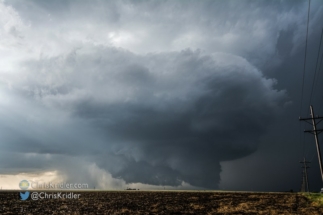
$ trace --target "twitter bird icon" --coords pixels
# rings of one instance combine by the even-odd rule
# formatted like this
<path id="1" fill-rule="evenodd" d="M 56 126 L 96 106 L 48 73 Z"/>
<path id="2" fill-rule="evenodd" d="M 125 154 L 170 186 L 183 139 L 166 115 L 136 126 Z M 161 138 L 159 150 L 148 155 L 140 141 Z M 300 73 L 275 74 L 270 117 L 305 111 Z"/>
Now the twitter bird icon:
<path id="1" fill-rule="evenodd" d="M 28 199 L 30 193 L 27 191 L 26 192 L 22 193 L 24 192 L 20 192 L 20 194 L 21 200 L 25 200 Z"/>

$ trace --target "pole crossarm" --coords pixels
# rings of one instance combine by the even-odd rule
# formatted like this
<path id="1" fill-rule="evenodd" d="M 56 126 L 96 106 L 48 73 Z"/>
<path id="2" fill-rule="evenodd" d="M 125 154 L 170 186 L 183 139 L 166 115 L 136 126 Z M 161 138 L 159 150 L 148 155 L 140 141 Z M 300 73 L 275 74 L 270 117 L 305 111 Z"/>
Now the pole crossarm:
<path id="1" fill-rule="evenodd" d="M 305 163 L 312 163 L 308 161 L 303 162 L 305 161 L 301 161 L 299 162 L 304 164 Z"/>
<path id="2" fill-rule="evenodd" d="M 314 130 L 304 130 L 305 133 L 309 133 L 316 134 L 314 133 L 315 131 L 317 135 L 318 134 L 322 132 L 323 130 L 323 129 L 318 129 Z"/>
<path id="3" fill-rule="evenodd" d="M 323 117 L 322 117 L 316 116 L 318 117 L 308 118 L 303 118 L 299 117 L 299 120 L 304 121 L 302 120 L 307 120 L 318 119 L 323 119 Z M 322 120 L 320 120 L 320 121 L 321 121 Z"/>

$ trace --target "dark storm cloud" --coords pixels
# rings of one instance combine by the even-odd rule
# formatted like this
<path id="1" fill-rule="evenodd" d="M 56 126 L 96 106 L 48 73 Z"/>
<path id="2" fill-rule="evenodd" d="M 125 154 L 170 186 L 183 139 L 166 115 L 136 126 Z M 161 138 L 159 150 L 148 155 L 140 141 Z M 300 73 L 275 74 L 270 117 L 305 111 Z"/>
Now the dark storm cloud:
<path id="1" fill-rule="evenodd" d="M 130 149 L 124 154 L 129 157 L 136 157 L 136 161 L 127 160 L 124 168 L 113 170 L 101 163 L 101 167 L 106 169 L 115 177 L 120 177 L 128 183 L 140 182 L 154 184 L 179 185 L 184 181 L 199 187 L 217 188 L 220 170 L 220 161 L 237 159 L 256 151 L 260 135 L 264 133 L 286 99 L 285 91 L 274 90 L 275 80 L 264 77 L 262 73 L 244 59 L 230 54 L 216 53 L 209 55 L 196 51 L 187 50 L 179 52 L 153 54 L 142 56 L 114 48 L 92 47 L 85 47 L 66 55 L 26 63 L 25 79 L 34 81 L 19 82 L 21 95 L 29 95 L 33 98 L 38 98 L 40 103 L 69 110 L 71 117 L 85 120 L 104 134 L 107 142 L 100 147 L 108 147 L 116 146 L 119 150 Z M 80 151 L 84 144 L 80 143 L 73 153 Z M 53 153 L 49 147 L 43 146 L 42 150 Z M 67 73 L 62 69 L 69 68 Z M 131 150 L 138 151 L 136 155 Z M 75 145 L 71 142 L 68 146 Z"/>
<path id="2" fill-rule="evenodd" d="M 217 188 L 224 161 L 232 161 L 255 156 L 256 163 L 261 160 L 258 148 L 265 136 L 267 145 L 277 142 L 274 150 L 274 146 L 265 152 L 265 156 L 287 148 L 278 139 L 282 137 L 291 142 L 285 134 L 296 135 L 287 129 L 295 114 L 297 97 L 295 85 L 300 81 L 295 73 L 287 73 L 290 69 L 284 62 L 294 56 L 295 71 L 302 67 L 300 53 L 305 35 L 307 5 L 306 1 L 141 1 L 29 1 L 22 5 L 20 1 L 6 1 L 0 4 L 0 21 L 3 26 L 0 30 L 1 78 L 1 129 L 3 133 L 0 137 L 2 149 L 8 153 L 1 157 L 1 170 L 22 172 L 27 169 L 47 170 L 52 169 L 62 172 L 70 180 L 84 179 L 94 186 L 122 186 L 126 183 L 137 183 L 180 186 L 185 182 L 197 187 Z M 312 1 L 310 33 L 314 32 L 322 14 L 322 7 L 319 1 Z M 225 177 L 233 186 L 252 187 L 248 180 L 237 181 L 231 172 L 225 172 Z M 277 123 L 277 116 L 284 116 L 284 123 Z M 262 174 L 266 171 L 258 168 L 257 174 Z M 248 169 L 246 175 L 256 174 Z M 20 159 L 11 159 L 18 154 Z M 101 181 L 110 181 L 106 185 Z M 258 185 L 263 182 L 253 182 Z"/>

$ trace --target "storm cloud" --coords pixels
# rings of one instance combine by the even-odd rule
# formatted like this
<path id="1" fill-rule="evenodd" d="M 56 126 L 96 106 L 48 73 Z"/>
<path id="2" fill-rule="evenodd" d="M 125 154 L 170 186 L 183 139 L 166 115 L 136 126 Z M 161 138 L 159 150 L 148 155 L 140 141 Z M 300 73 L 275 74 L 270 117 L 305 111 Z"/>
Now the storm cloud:
<path id="1" fill-rule="evenodd" d="M 15 173 L 40 171 L 58 171 L 67 180 L 82 180 L 101 188 L 122 187 L 132 184 L 137 184 L 175 187 L 188 186 L 199 188 L 217 189 L 221 180 L 220 175 L 222 171 L 221 163 L 245 158 L 257 152 L 261 139 L 294 102 L 290 92 L 275 77 L 269 69 L 281 67 L 284 59 L 299 53 L 299 42 L 304 36 L 304 19 L 300 14 L 306 14 L 305 2 L 223 1 L 188 2 L 172 1 L 117 1 L 74 2 L 29 1 L 22 5 L 17 1 L 0 3 L 4 15 L 0 15 L 3 25 L 0 52 L 3 57 L 0 82 L 1 86 L 1 147 L 4 153 L 1 169 L 3 173 Z M 322 14 L 322 7 L 314 0 L 313 21 L 310 30 Z M 9 154 L 19 154 L 19 159 L 10 159 Z M 34 13 L 28 12 L 27 5 Z"/>
<path id="2" fill-rule="evenodd" d="M 112 176 L 121 177 L 128 183 L 140 182 L 157 185 L 179 185 L 184 181 L 198 187 L 216 188 L 221 168 L 218 162 L 234 159 L 248 155 L 256 150 L 259 136 L 265 132 L 267 123 L 271 122 L 286 96 L 284 91 L 278 91 L 274 89 L 275 80 L 264 77 L 262 73 L 243 58 L 229 54 L 217 53 L 205 55 L 198 51 L 185 50 L 180 52 L 153 54 L 141 56 L 120 49 L 95 47 L 78 49 L 66 55 L 26 62 L 24 64 L 24 77 L 11 84 L 17 95 L 33 100 L 36 104 L 64 111 L 71 120 L 76 119 L 86 121 L 87 125 L 98 129 L 103 135 L 100 147 L 122 150 L 126 150 L 125 155 L 133 159 L 126 160 L 124 167 L 117 171 L 109 170 L 102 157 L 99 166 L 111 172 Z M 94 141 L 81 143 L 71 142 L 62 137 L 49 144 L 37 145 L 41 153 L 50 153 L 79 154 L 87 144 L 97 145 Z M 30 122 L 29 126 L 44 126 Z M 77 144 L 74 150 L 65 150 L 74 145 Z M 64 131 L 57 131 L 61 136 Z"/>

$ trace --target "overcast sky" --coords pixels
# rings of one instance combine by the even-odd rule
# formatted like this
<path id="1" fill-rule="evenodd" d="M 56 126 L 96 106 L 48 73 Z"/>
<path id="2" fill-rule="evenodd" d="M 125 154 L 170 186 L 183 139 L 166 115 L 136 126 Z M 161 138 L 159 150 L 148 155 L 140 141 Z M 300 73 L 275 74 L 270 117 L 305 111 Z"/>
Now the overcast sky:
<path id="1" fill-rule="evenodd" d="M 307 57 L 302 104 L 301 96 L 308 4 L 306 0 L 267 1 L 245 0 L 226 1 L 222 0 L 188 1 L 99 1 L 1 0 L 0 8 L 0 181 L 3 188 L 17 189 L 19 180 L 57 181 L 88 183 L 90 187 L 102 189 L 123 189 L 130 187 L 146 189 L 205 189 L 275 191 L 300 190 L 302 171 L 299 161 L 305 158 L 312 161 L 309 173 L 310 188 L 315 192 L 323 186 L 319 170 L 313 135 L 302 133 L 303 129 L 312 129 L 298 120 L 298 116 L 309 117 L 309 103 L 313 104 L 316 114 L 323 114 L 323 64 L 317 73 L 311 102 L 310 98 L 323 23 L 323 5 L 321 0 L 311 0 Z"/>

